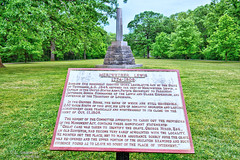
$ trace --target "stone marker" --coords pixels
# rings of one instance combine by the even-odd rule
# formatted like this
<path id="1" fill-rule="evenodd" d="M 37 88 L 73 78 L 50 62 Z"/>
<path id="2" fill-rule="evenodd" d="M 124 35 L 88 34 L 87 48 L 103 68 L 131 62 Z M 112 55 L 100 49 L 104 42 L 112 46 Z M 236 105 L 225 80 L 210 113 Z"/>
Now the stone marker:
<path id="1" fill-rule="evenodd" d="M 122 18 L 122 10 L 119 8 L 117 8 L 117 13 L 116 28 L 116 41 L 123 41 L 123 33 Z"/>
<path id="2" fill-rule="evenodd" d="M 132 53 L 130 46 L 128 46 L 126 41 L 123 41 L 123 36 L 122 17 L 122 12 L 121 8 L 118 8 L 117 11 L 116 30 L 116 41 L 111 43 L 113 44 L 112 45 L 108 47 L 108 49 L 104 59 L 104 64 L 102 65 L 96 65 L 96 68 L 129 68 L 142 67 L 142 64 L 135 64 L 135 60 Z"/>
<path id="3" fill-rule="evenodd" d="M 145 152 L 168 153 L 194 153 L 192 140 L 180 79 L 178 70 L 163 70 L 129 69 L 69 69 L 64 89 L 50 149 L 55 150 L 95 151 L 128 152 Z"/>

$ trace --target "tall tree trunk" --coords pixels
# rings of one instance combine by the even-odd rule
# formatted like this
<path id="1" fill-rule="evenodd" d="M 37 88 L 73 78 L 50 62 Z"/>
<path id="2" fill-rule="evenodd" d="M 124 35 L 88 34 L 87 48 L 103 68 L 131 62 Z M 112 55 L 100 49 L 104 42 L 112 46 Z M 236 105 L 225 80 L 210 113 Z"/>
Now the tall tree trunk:
<path id="1" fill-rule="evenodd" d="M 149 60 L 150 56 L 150 48 L 151 47 L 147 46 L 147 57 Z"/>
<path id="2" fill-rule="evenodd" d="M 86 46 L 84 46 L 84 60 L 86 60 L 87 59 L 86 54 Z"/>
<path id="3" fill-rule="evenodd" d="M 225 53 L 225 62 L 227 62 L 227 55 L 229 54 Z"/>
<path id="4" fill-rule="evenodd" d="M 33 55 L 31 53 L 30 57 L 32 63 L 33 61 Z"/>
<path id="5" fill-rule="evenodd" d="M 0 68 L 3 67 L 5 67 L 2 62 L 1 57 L 0 58 Z"/>
<path id="6" fill-rule="evenodd" d="M 28 57 L 28 55 L 25 51 L 25 63 L 27 63 Z"/>
<path id="7" fill-rule="evenodd" d="M 55 45 L 55 41 L 53 40 L 51 40 L 51 52 L 50 50 L 51 56 L 51 61 L 55 61 L 55 54 L 52 52 L 54 52 L 56 48 Z"/>

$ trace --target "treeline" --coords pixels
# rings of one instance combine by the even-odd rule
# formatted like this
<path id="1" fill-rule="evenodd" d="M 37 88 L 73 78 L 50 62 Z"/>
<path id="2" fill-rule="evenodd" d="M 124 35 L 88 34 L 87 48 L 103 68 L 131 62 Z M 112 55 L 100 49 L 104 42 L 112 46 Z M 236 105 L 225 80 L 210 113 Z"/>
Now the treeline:
<path id="1" fill-rule="evenodd" d="M 117 4 L 118 6 L 117 0 L 56 0 L 58 1 L 46 0 L 37 1 L 35 0 L 0 0 L 0 65 L 2 62 L 14 62 L 41 61 L 71 59 L 104 58 L 111 36 L 103 29 L 102 25 L 107 24 L 108 17 L 112 17 L 115 15 Z"/>
<path id="2" fill-rule="evenodd" d="M 195 59 L 228 60 L 240 60 L 240 0 L 212 0 L 211 3 L 204 6 L 201 6 L 192 11 L 190 10 L 172 15 L 167 17 L 159 13 L 155 13 L 151 11 L 146 11 L 135 16 L 135 18 L 127 25 L 131 32 L 125 36 L 125 39 L 131 47 L 135 56 L 145 57 L 149 58 L 151 56 L 157 58 L 166 58 L 189 59 Z"/>
<path id="3" fill-rule="evenodd" d="M 103 29 L 102 25 L 107 24 L 108 18 L 114 16 L 118 5 L 117 0 L 62 0 L 54 1 L 44 0 L 40 1 L 32 0 L 0 0 L 0 68 L 3 62 L 17 62 L 80 59 L 104 58 L 107 48 L 115 38 L 115 34 L 109 34 Z M 210 4 L 199 7 L 192 11 L 178 13 L 167 17 L 159 13 L 148 11 L 139 14 L 127 25 L 131 32 L 124 37 L 131 47 L 135 56 L 145 57 L 166 58 L 202 59 L 223 60 L 239 60 L 240 45 L 240 4 L 239 0 L 213 0 Z"/>

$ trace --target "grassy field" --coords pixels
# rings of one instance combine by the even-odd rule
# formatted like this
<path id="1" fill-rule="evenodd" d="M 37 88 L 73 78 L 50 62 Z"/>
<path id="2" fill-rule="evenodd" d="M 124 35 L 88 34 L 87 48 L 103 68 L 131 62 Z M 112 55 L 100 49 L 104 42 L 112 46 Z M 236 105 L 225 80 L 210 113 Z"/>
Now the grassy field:
<path id="1" fill-rule="evenodd" d="M 0 117 L 0 159 L 115 159 L 116 155 L 112 152 L 83 152 L 61 151 L 50 151 L 49 149 L 52 137 L 62 93 L 68 68 L 92 68 L 97 64 L 102 64 L 103 60 L 84 60 L 80 61 L 45 62 L 22 64 L 5 64 L 6 68 L 0 68 L 0 108 L 1 112 Z M 143 64 L 143 68 L 150 69 L 178 69 L 180 73 L 192 136 L 195 150 L 195 154 L 170 154 L 148 153 L 130 153 L 130 159 L 147 159 L 151 160 L 156 159 L 240 159 L 240 63 L 236 62 L 202 61 L 168 60 L 143 59 L 137 59 L 137 64 Z"/>

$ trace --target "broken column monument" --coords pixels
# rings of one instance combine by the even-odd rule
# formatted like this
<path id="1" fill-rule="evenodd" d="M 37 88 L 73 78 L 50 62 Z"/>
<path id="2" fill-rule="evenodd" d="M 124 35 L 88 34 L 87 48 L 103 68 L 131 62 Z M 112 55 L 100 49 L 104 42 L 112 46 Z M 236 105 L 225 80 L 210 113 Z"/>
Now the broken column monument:
<path id="1" fill-rule="evenodd" d="M 112 42 L 111 46 L 109 46 L 106 54 L 104 60 L 104 64 L 102 65 L 96 65 L 96 68 L 129 68 L 142 67 L 142 64 L 135 64 L 135 59 L 133 56 L 130 46 L 129 47 L 126 41 L 123 41 L 123 35 L 122 16 L 122 10 L 121 8 L 117 8 L 117 12 L 116 29 L 116 41 L 114 42 Z"/>

